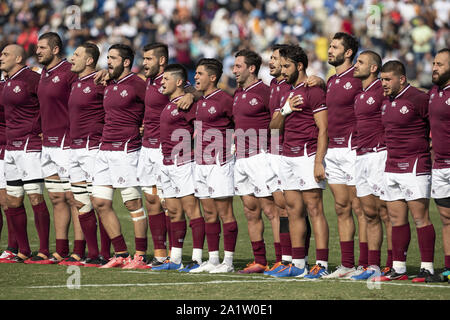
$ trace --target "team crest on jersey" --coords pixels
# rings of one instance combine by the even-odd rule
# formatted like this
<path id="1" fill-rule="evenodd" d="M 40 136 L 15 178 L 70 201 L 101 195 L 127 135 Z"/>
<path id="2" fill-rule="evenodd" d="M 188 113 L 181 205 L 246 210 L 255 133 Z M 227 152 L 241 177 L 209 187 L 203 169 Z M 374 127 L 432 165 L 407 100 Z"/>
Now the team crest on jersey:
<path id="1" fill-rule="evenodd" d="M 127 90 L 123 90 L 120 94 L 123 98 L 127 96 L 128 96 L 128 94 Z"/>
<path id="2" fill-rule="evenodd" d="M 256 98 L 254 98 L 249 102 L 250 104 L 250 105 L 254 106 L 258 104 L 258 102 Z"/>
<path id="3" fill-rule="evenodd" d="M 401 112 L 399 113 L 405 114 L 409 112 L 409 109 L 405 106 L 401 106 L 403 107 L 399 110 Z"/>
<path id="4" fill-rule="evenodd" d="M 177 116 L 179 114 L 178 109 L 175 109 L 171 111 L 171 115 L 173 116 Z"/>
<path id="5" fill-rule="evenodd" d="M 82 91 L 87 94 L 91 92 L 91 90 L 89 86 L 87 87 Z"/>
<path id="6" fill-rule="evenodd" d="M 209 113 L 211 114 L 215 114 L 216 112 L 216 108 L 213 106 L 211 106 L 208 110 Z"/>
<path id="7" fill-rule="evenodd" d="M 449 105 L 450 105 L 450 99 L 449 97 L 446 101 L 446 104 Z"/>
<path id="8" fill-rule="evenodd" d="M 60 78 L 57 76 L 55 76 L 52 80 L 53 83 L 57 83 L 60 82 Z"/>
<path id="9" fill-rule="evenodd" d="M 371 105 L 375 103 L 375 99 L 374 101 L 373 97 L 369 97 L 369 99 L 365 102 L 370 105 Z"/>
<path id="10" fill-rule="evenodd" d="M 343 86 L 344 88 L 344 89 L 348 90 L 352 88 L 352 86 L 350 82 L 348 82 Z"/>
<path id="11" fill-rule="evenodd" d="M 13 92 L 17 94 L 17 93 L 21 92 L 21 88 L 17 85 L 13 90 Z"/>

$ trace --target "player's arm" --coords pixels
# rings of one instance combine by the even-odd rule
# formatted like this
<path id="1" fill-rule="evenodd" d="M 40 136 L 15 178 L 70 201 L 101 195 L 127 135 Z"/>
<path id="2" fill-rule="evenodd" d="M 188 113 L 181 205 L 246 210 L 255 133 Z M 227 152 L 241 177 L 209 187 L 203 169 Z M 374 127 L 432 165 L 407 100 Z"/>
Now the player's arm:
<path id="1" fill-rule="evenodd" d="M 275 129 L 283 130 L 284 126 L 284 122 L 285 118 L 281 113 L 280 111 L 275 111 L 273 115 L 270 123 L 269 126 L 270 130 Z"/>
<path id="2" fill-rule="evenodd" d="M 321 78 L 317 76 L 313 75 L 309 76 L 308 75 L 307 79 L 305 83 L 307 87 L 312 87 L 317 86 L 323 89 L 324 90 L 326 90 L 326 85 L 325 81 Z"/>
<path id="3" fill-rule="evenodd" d="M 189 85 L 184 88 L 185 92 L 185 95 L 176 102 L 176 104 L 179 109 L 186 110 L 196 101 L 197 101 L 202 97 L 203 93 L 203 92 L 196 90 L 193 86 Z"/>
<path id="4" fill-rule="evenodd" d="M 315 157 L 314 176 L 317 182 L 325 179 L 325 169 L 323 164 L 325 155 L 326 155 L 328 144 L 328 111 L 325 109 L 314 114 L 314 119 L 317 127 L 319 131 L 318 133 L 317 150 Z"/>

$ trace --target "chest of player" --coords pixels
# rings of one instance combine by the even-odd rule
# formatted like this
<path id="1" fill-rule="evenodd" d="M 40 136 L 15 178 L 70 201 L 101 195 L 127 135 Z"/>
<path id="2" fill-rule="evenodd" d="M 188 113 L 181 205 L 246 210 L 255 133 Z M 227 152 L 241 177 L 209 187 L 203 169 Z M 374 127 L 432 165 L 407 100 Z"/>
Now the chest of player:
<path id="1" fill-rule="evenodd" d="M 141 108 L 136 102 L 136 97 L 134 89 L 132 86 L 124 84 L 114 84 L 106 87 L 105 92 L 104 90 L 103 104 L 106 111 L 131 111 L 135 108 Z"/>
<path id="2" fill-rule="evenodd" d="M 170 103 L 165 107 L 161 113 L 161 127 L 170 130 L 185 128 L 190 127 L 188 119 L 189 119 L 189 113 L 193 112 L 189 109 L 188 111 L 179 109 L 174 103 Z"/>
<path id="3" fill-rule="evenodd" d="M 226 115 L 222 107 L 218 101 L 211 101 L 204 99 L 197 102 L 196 115 L 196 120 L 211 124 L 226 122 L 230 120 L 226 119 Z"/>
<path id="4" fill-rule="evenodd" d="M 429 103 L 429 107 L 430 121 L 450 121 L 450 87 L 449 85 L 445 91 L 445 89 L 441 91 L 435 90 L 430 93 Z"/>
<path id="5" fill-rule="evenodd" d="M 393 129 L 398 128 L 416 127 L 421 124 L 425 124 L 425 119 L 422 118 L 418 112 L 416 107 L 411 101 L 404 99 L 396 99 L 392 101 L 388 100 L 384 101 L 381 108 L 382 120 L 385 127 Z"/>
<path id="6" fill-rule="evenodd" d="M 31 94 L 28 87 L 26 83 L 22 81 L 12 80 L 6 82 L 3 91 L 3 95 L 2 97 L 4 105 L 10 107 L 18 107 L 33 104 L 37 104 L 37 97 L 32 95 Z"/>
<path id="7" fill-rule="evenodd" d="M 355 114 L 358 119 L 371 117 L 375 117 L 379 118 L 381 115 L 381 110 L 382 102 L 383 98 L 376 94 L 368 92 L 363 92 L 356 96 L 354 103 Z"/>
<path id="8" fill-rule="evenodd" d="M 331 109 L 334 107 L 342 107 L 349 106 L 353 107 L 356 92 L 360 91 L 360 85 L 357 85 L 351 78 L 346 78 L 334 77 L 329 80 L 327 86 L 326 103 L 329 109 Z"/>
<path id="9" fill-rule="evenodd" d="M 66 101 L 70 93 L 71 87 L 71 78 L 70 80 L 71 73 L 67 72 L 51 72 L 51 73 L 43 71 L 39 84 L 38 91 L 38 95 L 41 99 L 45 99 L 45 101 L 50 102 L 58 101 L 62 99 Z"/>
<path id="10" fill-rule="evenodd" d="M 84 83 L 82 82 L 76 82 L 72 87 L 69 99 L 69 107 L 77 106 L 84 109 L 91 108 L 96 105 L 102 104 L 102 98 L 99 93 L 97 88 L 93 82 Z"/>
<path id="11" fill-rule="evenodd" d="M 258 119 L 264 120 L 262 119 L 270 118 L 270 114 L 267 105 L 257 95 L 252 93 L 245 92 L 236 94 L 233 101 L 233 115 L 236 121 L 242 120 L 250 118 L 257 120 Z"/>
<path id="12" fill-rule="evenodd" d="M 145 98 L 145 104 L 146 112 L 150 112 L 155 113 L 155 112 L 160 113 L 168 103 L 169 101 L 168 97 L 162 93 L 163 89 L 161 85 L 157 83 L 152 83 L 148 82 L 146 87 Z"/>

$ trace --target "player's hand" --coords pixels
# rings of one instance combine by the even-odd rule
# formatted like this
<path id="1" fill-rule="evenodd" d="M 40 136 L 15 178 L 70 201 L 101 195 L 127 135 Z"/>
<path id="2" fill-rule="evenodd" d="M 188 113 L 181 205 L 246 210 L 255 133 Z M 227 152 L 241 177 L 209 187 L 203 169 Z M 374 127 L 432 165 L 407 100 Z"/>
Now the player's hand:
<path id="1" fill-rule="evenodd" d="M 318 183 L 323 180 L 325 180 L 325 170 L 324 166 L 322 162 L 316 162 L 314 166 L 314 176 L 317 183 Z"/>
<path id="2" fill-rule="evenodd" d="M 139 132 L 142 137 L 144 134 L 144 126 L 143 125 L 139 127 Z"/>
<path id="3" fill-rule="evenodd" d="M 325 86 L 325 84 L 322 78 L 319 77 L 314 75 L 310 75 L 312 76 L 308 76 L 306 81 L 305 84 L 306 87 L 312 87 L 316 86 L 323 87 Z"/>
<path id="4" fill-rule="evenodd" d="M 98 71 L 97 72 L 94 77 L 94 83 L 97 84 L 101 84 L 105 86 L 107 85 L 107 81 L 109 80 L 109 74 L 107 70 L 102 69 Z"/>
<path id="5" fill-rule="evenodd" d="M 179 99 L 176 103 L 177 107 L 182 110 L 187 110 L 191 106 L 194 101 L 194 95 L 190 93 L 186 93 L 184 96 Z"/>
<path id="6" fill-rule="evenodd" d="M 304 103 L 303 98 L 301 95 L 294 95 L 296 96 L 291 96 L 288 100 L 289 105 L 292 111 L 302 111 L 302 108 L 298 107 L 300 106 Z"/>
<path id="7" fill-rule="evenodd" d="M 43 142 L 43 133 L 39 133 L 38 135 L 41 139 Z"/>

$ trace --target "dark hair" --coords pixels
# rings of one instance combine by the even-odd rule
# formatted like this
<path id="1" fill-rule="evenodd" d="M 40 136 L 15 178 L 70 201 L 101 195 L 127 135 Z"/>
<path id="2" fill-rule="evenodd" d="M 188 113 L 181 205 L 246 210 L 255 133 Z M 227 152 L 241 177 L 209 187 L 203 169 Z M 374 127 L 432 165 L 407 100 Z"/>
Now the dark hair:
<path id="1" fill-rule="evenodd" d="M 172 64 L 170 64 L 164 69 L 164 73 L 165 72 L 175 73 L 182 81 L 183 79 L 183 87 L 186 82 L 188 78 L 187 70 L 186 69 L 183 65 L 176 63 Z"/>
<path id="2" fill-rule="evenodd" d="M 370 50 L 365 50 L 359 55 L 361 55 L 365 54 L 370 56 L 370 60 L 371 59 L 373 64 L 376 64 L 377 68 L 377 73 L 379 73 L 382 67 L 382 59 L 380 55 L 374 51 Z"/>
<path id="3" fill-rule="evenodd" d="M 446 53 L 450 54 L 450 49 L 448 48 L 444 48 L 440 49 L 437 53 L 437 54 L 446 52 Z"/>
<path id="4" fill-rule="evenodd" d="M 169 56 L 168 47 L 166 44 L 157 42 L 155 43 L 148 44 L 144 46 L 143 51 L 146 52 L 152 50 L 154 50 L 154 53 L 155 55 L 158 59 L 163 56 L 166 58 L 166 63 L 167 63 Z"/>
<path id="5" fill-rule="evenodd" d="M 100 52 L 98 46 L 95 44 L 90 42 L 86 42 L 82 44 L 81 43 L 80 47 L 83 47 L 88 55 L 93 58 L 93 68 L 94 66 L 94 69 L 97 64 L 100 54 Z"/>
<path id="6" fill-rule="evenodd" d="M 59 49 L 58 56 L 62 56 L 63 52 L 63 46 L 61 38 L 57 33 L 53 32 L 48 32 L 43 34 L 38 38 L 38 42 L 40 40 L 47 40 L 48 44 L 52 50 L 56 47 L 60 48 Z"/>
<path id="7" fill-rule="evenodd" d="M 392 72 L 397 76 L 406 76 L 406 72 L 405 67 L 400 61 L 396 60 L 392 60 L 385 63 L 382 67 L 381 72 Z"/>
<path id="8" fill-rule="evenodd" d="M 113 49 L 117 50 L 119 52 L 119 56 L 124 60 L 128 59 L 130 62 L 130 70 L 132 66 L 134 61 L 134 53 L 133 49 L 129 46 L 124 44 L 114 44 L 107 50 L 109 51 Z"/>
<path id="9" fill-rule="evenodd" d="M 288 44 L 275 44 L 270 47 L 272 51 L 280 50 L 282 49 L 291 46 Z"/>
<path id="10" fill-rule="evenodd" d="M 203 58 L 198 61 L 197 66 L 204 66 L 209 75 L 214 74 L 216 77 L 215 85 L 216 83 L 216 86 L 223 72 L 223 67 L 222 63 L 218 60 L 217 59 Z"/>
<path id="11" fill-rule="evenodd" d="M 300 46 L 296 45 L 290 45 L 281 49 L 280 50 L 280 56 L 281 56 L 290 60 L 297 64 L 302 62 L 304 69 L 305 70 L 306 70 L 308 66 L 308 59 L 307 55 L 303 49 Z"/>
<path id="12" fill-rule="evenodd" d="M 244 58 L 245 63 L 249 68 L 252 64 L 253 65 L 255 66 L 255 70 L 254 75 L 258 75 L 260 67 L 262 63 L 262 59 L 260 55 L 253 51 L 246 49 L 242 49 L 235 54 L 235 57 L 243 56 Z"/>
<path id="13" fill-rule="evenodd" d="M 353 62 L 353 60 L 357 53 L 359 45 L 359 42 L 357 38 L 352 35 L 349 34 L 344 32 L 339 32 L 334 35 L 333 40 L 335 39 L 338 40 L 342 40 L 345 52 L 350 49 L 351 51 L 352 49 L 352 54 L 350 58 Z"/>

